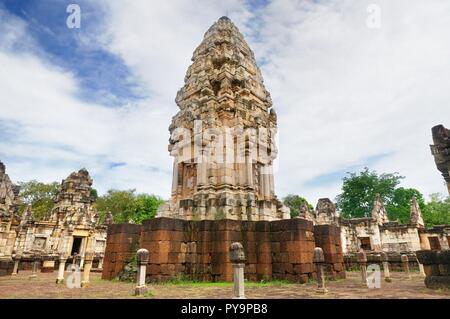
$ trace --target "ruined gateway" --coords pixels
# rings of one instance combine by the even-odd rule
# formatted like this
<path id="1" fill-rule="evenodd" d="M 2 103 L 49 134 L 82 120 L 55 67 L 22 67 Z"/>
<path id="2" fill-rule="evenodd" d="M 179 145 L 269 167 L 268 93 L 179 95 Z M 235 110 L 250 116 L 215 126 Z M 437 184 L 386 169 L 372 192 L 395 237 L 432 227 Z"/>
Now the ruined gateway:
<path id="1" fill-rule="evenodd" d="M 278 200 L 274 192 L 273 161 L 278 153 L 274 142 L 277 126 L 277 116 L 272 106 L 271 98 L 264 86 L 263 79 L 255 60 L 254 55 L 236 26 L 226 17 L 222 17 L 207 30 L 202 42 L 193 54 L 192 63 L 186 74 L 184 87 L 177 93 L 176 102 L 181 110 L 174 116 L 169 129 L 171 134 L 169 147 L 170 155 L 174 157 L 173 178 L 171 199 L 159 210 L 158 217 L 167 217 L 191 220 L 216 219 L 251 220 L 276 220 L 290 218 L 289 209 Z"/>
<path id="2" fill-rule="evenodd" d="M 106 243 L 107 225 L 99 225 L 99 214 L 94 209 L 91 194 L 92 179 L 86 169 L 82 169 L 69 175 L 61 184 L 60 191 L 55 199 L 55 204 L 52 210 L 40 221 L 34 220 L 31 206 L 26 207 L 21 217 L 19 211 L 20 200 L 18 196 L 19 186 L 14 186 L 6 173 L 5 165 L 0 161 L 0 272 L 11 273 L 12 264 L 16 263 L 14 271 L 31 268 L 31 265 L 37 258 L 40 262 L 42 271 L 53 271 L 60 260 L 71 259 L 76 253 L 80 258 L 79 264 L 82 268 L 86 252 L 94 252 L 95 266 L 101 270 L 103 261 Z"/>

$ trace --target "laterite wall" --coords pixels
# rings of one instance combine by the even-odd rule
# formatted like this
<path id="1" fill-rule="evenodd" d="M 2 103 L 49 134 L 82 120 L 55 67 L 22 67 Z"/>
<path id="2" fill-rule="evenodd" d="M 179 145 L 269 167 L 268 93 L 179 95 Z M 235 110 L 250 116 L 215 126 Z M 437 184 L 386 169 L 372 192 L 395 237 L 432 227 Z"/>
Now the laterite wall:
<path id="1" fill-rule="evenodd" d="M 340 229 L 338 226 L 330 225 L 314 225 L 314 237 L 316 246 L 322 248 L 324 253 L 327 275 L 328 278 L 334 279 L 338 278 L 342 279 L 345 278 L 344 258 L 342 248 L 340 237 Z"/>
<path id="2" fill-rule="evenodd" d="M 327 265 L 330 264 L 330 277 L 344 277 L 342 254 L 340 247 L 340 237 L 334 235 L 340 232 L 329 225 L 320 226 L 320 234 L 317 238 L 321 245 L 315 242 L 314 228 L 312 222 L 300 218 L 270 222 L 262 221 L 255 222 L 251 221 L 220 220 L 214 221 L 188 221 L 165 218 L 155 218 L 144 222 L 141 229 L 138 225 L 113 225 L 108 232 L 103 275 L 103 279 L 111 279 L 117 276 L 127 262 L 138 249 L 127 242 L 135 240 L 140 232 L 139 248 L 146 248 L 150 251 L 149 263 L 147 267 L 147 280 L 165 280 L 182 277 L 188 279 L 214 281 L 232 281 L 232 266 L 229 260 L 229 248 L 232 242 L 239 242 L 243 244 L 247 259 L 245 270 L 245 277 L 250 281 L 275 279 L 304 282 L 315 276 L 313 264 L 313 248 L 319 246 L 324 249 Z"/>
<path id="3" fill-rule="evenodd" d="M 103 267 L 102 278 L 107 279 L 115 278 L 124 268 L 129 261 L 136 253 L 137 249 L 139 249 L 139 243 L 142 226 L 133 224 L 114 224 L 108 226 L 107 241 L 107 245 L 105 251 L 105 255 Z"/>

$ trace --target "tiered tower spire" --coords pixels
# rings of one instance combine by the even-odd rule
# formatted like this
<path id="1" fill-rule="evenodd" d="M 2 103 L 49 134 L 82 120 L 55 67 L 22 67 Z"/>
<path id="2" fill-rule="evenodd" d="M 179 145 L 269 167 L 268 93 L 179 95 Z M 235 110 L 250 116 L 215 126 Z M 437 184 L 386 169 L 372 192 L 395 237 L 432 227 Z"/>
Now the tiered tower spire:
<path id="1" fill-rule="evenodd" d="M 274 139 L 277 126 L 277 116 L 272 107 L 271 97 L 264 85 L 262 76 L 252 51 L 235 25 L 226 17 L 222 17 L 207 30 L 202 42 L 194 52 L 191 65 L 186 73 L 184 86 L 178 92 L 176 102 L 180 110 L 174 117 L 169 128 L 171 134 L 169 150 L 174 159 L 172 198 L 157 215 L 187 219 L 214 219 L 273 220 L 289 217 L 289 212 L 275 196 L 272 164 L 277 155 Z"/>

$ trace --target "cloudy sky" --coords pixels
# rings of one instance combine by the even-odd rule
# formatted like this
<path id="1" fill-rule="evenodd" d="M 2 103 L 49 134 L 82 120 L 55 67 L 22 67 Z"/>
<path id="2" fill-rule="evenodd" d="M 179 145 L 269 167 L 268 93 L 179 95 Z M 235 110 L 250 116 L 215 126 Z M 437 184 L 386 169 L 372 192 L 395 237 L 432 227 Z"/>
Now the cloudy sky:
<path id="1" fill-rule="evenodd" d="M 349 171 L 357 171 L 367 166 L 380 172 L 397 172 L 406 177 L 402 186 L 417 188 L 426 195 L 436 192 L 444 193 L 446 189 L 430 153 L 431 127 L 438 124 L 450 125 L 450 0 L 390 0 L 382 1 L 342 0 L 338 1 L 248 0 L 213 0 L 128 1 L 0 0 L 0 158 L 7 166 L 7 171 L 14 182 L 35 179 L 48 182 L 64 178 L 72 171 L 85 167 L 92 173 L 95 187 L 102 193 L 111 188 L 126 189 L 135 188 L 140 192 L 154 193 L 168 199 L 170 192 L 172 162 L 167 150 L 171 117 L 178 111 L 173 98 L 181 86 L 193 52 L 209 26 L 221 16 L 228 15 L 244 34 L 258 61 L 279 117 L 279 162 L 275 180 L 277 193 L 281 197 L 289 193 L 301 194 L 314 204 L 319 197 L 334 197 L 339 193 L 342 177 Z M 77 3 L 81 9 L 81 28 L 69 29 L 65 23 L 69 14 L 65 10 L 70 3 Z"/>

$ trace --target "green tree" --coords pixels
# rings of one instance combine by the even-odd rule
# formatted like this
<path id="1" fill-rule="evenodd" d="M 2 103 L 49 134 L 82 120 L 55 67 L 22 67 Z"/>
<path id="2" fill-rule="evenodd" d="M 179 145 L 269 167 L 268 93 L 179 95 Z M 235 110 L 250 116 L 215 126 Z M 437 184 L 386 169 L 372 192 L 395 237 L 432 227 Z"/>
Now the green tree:
<path id="1" fill-rule="evenodd" d="M 164 201 L 160 198 L 154 195 L 142 194 L 138 194 L 135 199 L 135 209 L 134 214 L 133 221 L 137 223 L 141 223 L 145 220 L 150 218 L 154 218 L 159 207 Z"/>
<path id="2" fill-rule="evenodd" d="M 59 191 L 60 186 L 58 182 L 48 183 L 44 183 L 33 180 L 26 182 L 19 182 L 20 190 L 20 195 L 22 199 L 21 212 L 28 205 L 32 205 L 33 215 L 36 220 L 40 220 L 48 214 L 54 206 L 54 200 Z"/>
<path id="3" fill-rule="evenodd" d="M 368 217 L 373 207 L 373 202 L 377 194 L 381 194 L 380 195 L 386 205 L 390 205 L 393 201 L 395 194 L 395 190 L 403 177 L 396 173 L 384 174 L 378 175 L 377 171 L 371 171 L 366 167 L 362 172 L 356 173 L 348 173 L 348 176 L 343 179 L 342 193 L 336 197 L 337 206 L 342 211 L 342 215 L 347 218 L 362 217 Z"/>
<path id="4" fill-rule="evenodd" d="M 425 224 L 428 226 L 450 224 L 450 196 L 446 197 L 440 194 L 432 194 L 430 197 L 431 201 L 427 203 L 425 208 L 422 212 Z"/>
<path id="5" fill-rule="evenodd" d="M 313 206 L 309 204 L 307 200 L 304 198 L 297 195 L 290 194 L 283 198 L 283 200 L 284 204 L 288 207 L 290 208 L 290 213 L 292 218 L 295 217 L 299 216 L 299 210 L 301 206 L 304 203 L 306 203 L 311 212 L 313 210 Z"/>
<path id="6" fill-rule="evenodd" d="M 417 201 L 422 212 L 426 211 L 426 206 L 424 198 L 422 194 L 418 190 L 411 188 L 406 188 L 400 187 L 394 190 L 394 195 L 391 202 L 385 206 L 388 213 L 389 219 L 393 221 L 398 220 L 402 223 L 408 223 L 410 219 L 410 203 L 412 198 L 415 197 Z"/>
<path id="7" fill-rule="evenodd" d="M 163 203 L 162 199 L 154 195 L 142 194 L 136 194 L 136 190 L 110 190 L 104 195 L 98 197 L 96 207 L 100 214 L 100 220 L 103 221 L 108 211 L 111 212 L 115 223 L 126 223 L 130 221 L 137 223 L 141 223 L 143 220 L 154 217 L 159 206 Z"/>

